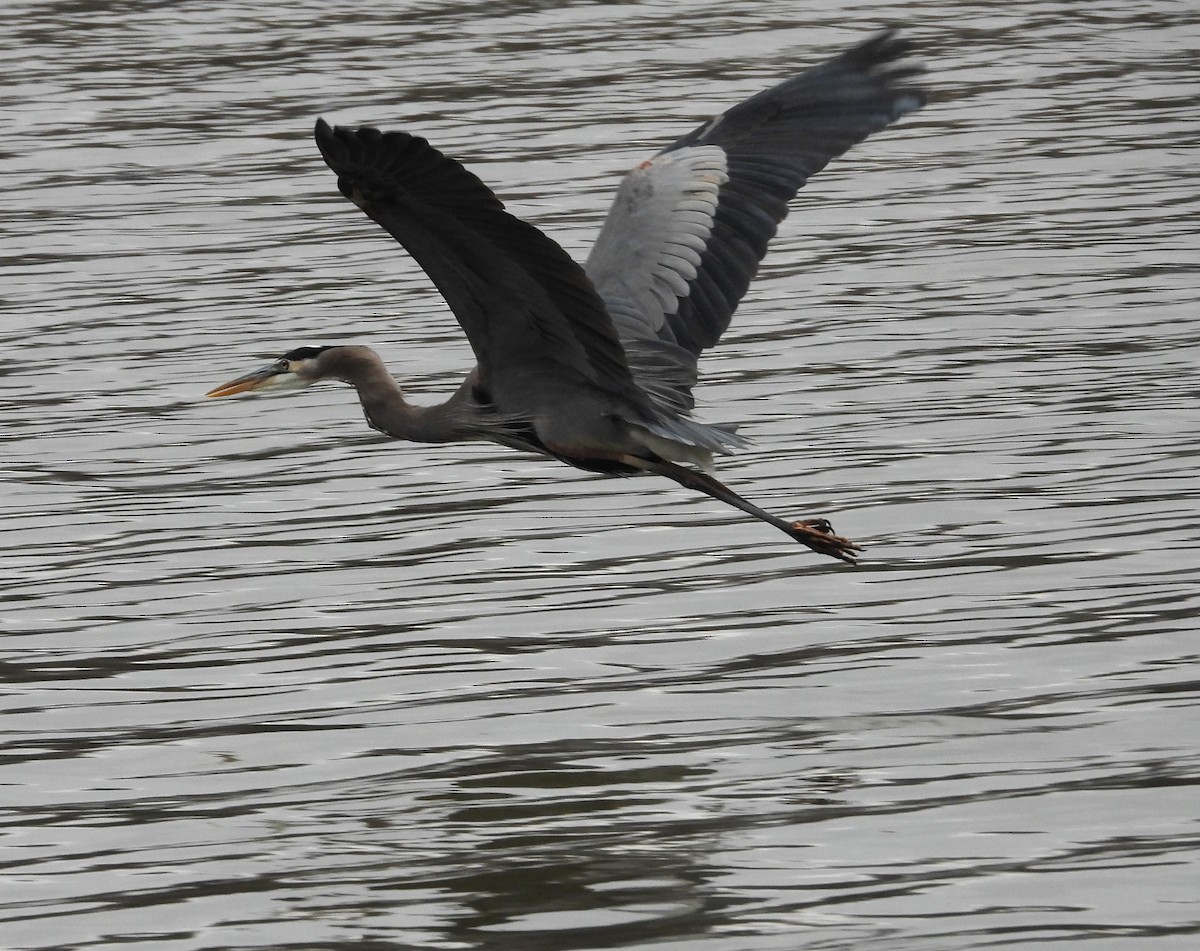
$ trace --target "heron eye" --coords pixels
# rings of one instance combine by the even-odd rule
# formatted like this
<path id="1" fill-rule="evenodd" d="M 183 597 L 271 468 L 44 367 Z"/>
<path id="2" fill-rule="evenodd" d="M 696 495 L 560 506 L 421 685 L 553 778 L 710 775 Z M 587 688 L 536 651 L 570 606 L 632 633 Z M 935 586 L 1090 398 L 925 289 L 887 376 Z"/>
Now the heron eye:
<path id="1" fill-rule="evenodd" d="M 275 365 L 275 370 L 280 373 L 285 373 L 289 371 L 290 367 L 290 362 L 285 359 L 279 359 Z"/>

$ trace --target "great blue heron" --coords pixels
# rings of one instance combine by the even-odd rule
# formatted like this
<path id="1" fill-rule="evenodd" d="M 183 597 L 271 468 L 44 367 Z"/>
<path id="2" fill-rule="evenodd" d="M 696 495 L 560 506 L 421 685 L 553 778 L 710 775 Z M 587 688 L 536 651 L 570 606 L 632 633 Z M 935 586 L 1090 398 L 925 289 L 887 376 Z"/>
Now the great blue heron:
<path id="1" fill-rule="evenodd" d="M 339 380 L 355 387 L 370 426 L 394 438 L 433 443 L 481 440 L 550 456 L 582 469 L 616 475 L 652 472 L 719 499 L 777 528 L 813 550 L 852 563 L 860 546 L 835 534 L 826 519 L 782 520 L 744 499 L 709 474 L 713 453 L 728 453 L 745 444 L 733 431 L 691 419 L 699 354 L 719 341 L 797 190 L 832 158 L 924 103 L 923 93 L 907 82 L 920 68 L 904 60 L 909 46 L 890 30 L 742 102 L 675 142 L 625 175 L 587 263 L 582 267 L 541 230 L 508 214 L 490 189 L 458 163 L 411 134 L 316 124 L 315 140 L 341 191 L 409 251 L 443 294 L 471 344 L 478 364 L 448 401 L 431 407 L 410 405 L 376 353 L 363 346 L 301 347 L 208 393 L 213 397 Z"/>

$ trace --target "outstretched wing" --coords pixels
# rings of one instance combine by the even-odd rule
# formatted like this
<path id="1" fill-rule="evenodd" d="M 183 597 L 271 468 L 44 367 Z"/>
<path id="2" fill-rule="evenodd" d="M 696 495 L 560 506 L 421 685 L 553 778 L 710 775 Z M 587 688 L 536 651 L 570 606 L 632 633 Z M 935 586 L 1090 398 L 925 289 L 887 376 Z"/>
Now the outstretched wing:
<path id="1" fill-rule="evenodd" d="M 314 136 L 324 159 L 338 177 L 338 189 L 403 245 L 438 287 L 465 332 L 475 353 L 484 385 L 499 410 L 533 419 L 561 409 L 569 396 L 590 392 L 611 402 L 614 409 L 647 406 L 632 377 L 621 344 L 603 303 L 582 269 L 560 246 L 534 227 L 507 213 L 499 199 L 474 175 L 418 137 L 404 133 L 331 126 L 318 119 Z"/>
<path id="2" fill-rule="evenodd" d="M 741 103 L 677 141 L 626 175 L 585 268 L 604 300 L 623 341 L 635 377 L 661 404 L 682 412 L 690 408 L 697 356 L 721 337 L 798 189 L 830 160 L 925 102 L 922 92 L 903 83 L 921 70 L 902 61 L 910 46 L 889 31 Z"/>

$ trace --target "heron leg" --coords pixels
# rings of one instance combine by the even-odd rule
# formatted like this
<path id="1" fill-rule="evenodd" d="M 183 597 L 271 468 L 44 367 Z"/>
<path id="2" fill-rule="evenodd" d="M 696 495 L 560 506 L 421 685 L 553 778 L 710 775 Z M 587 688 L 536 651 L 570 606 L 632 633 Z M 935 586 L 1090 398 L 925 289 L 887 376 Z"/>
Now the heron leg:
<path id="1" fill-rule="evenodd" d="M 735 507 L 776 528 L 815 551 L 851 564 L 855 563 L 856 554 L 862 547 L 841 536 L 834 534 L 831 524 L 826 519 L 809 519 L 790 522 L 772 515 L 739 495 L 712 476 L 663 460 L 651 460 L 622 453 L 618 461 L 637 469 L 664 476 L 687 488 L 694 489 Z"/>

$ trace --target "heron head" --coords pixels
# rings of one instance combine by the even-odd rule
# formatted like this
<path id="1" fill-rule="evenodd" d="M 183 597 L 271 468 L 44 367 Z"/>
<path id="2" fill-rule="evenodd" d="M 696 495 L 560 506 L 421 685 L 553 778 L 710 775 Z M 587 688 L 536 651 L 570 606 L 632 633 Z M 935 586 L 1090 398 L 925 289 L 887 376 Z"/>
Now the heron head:
<path id="1" fill-rule="evenodd" d="M 296 389 L 306 387 L 326 377 L 322 370 L 320 358 L 325 352 L 335 348 L 329 347 L 301 347 L 290 351 L 266 366 L 246 374 L 215 388 L 207 393 L 207 397 L 223 397 L 250 391 Z"/>

